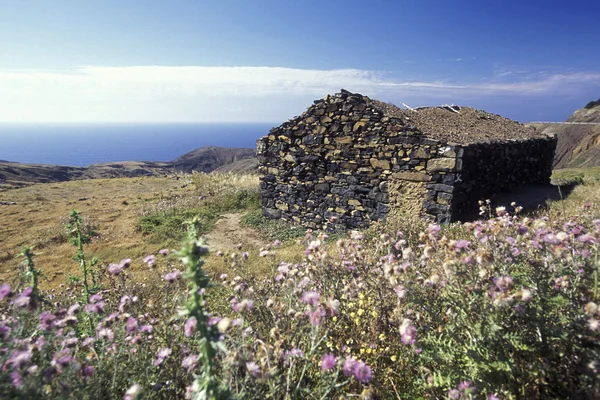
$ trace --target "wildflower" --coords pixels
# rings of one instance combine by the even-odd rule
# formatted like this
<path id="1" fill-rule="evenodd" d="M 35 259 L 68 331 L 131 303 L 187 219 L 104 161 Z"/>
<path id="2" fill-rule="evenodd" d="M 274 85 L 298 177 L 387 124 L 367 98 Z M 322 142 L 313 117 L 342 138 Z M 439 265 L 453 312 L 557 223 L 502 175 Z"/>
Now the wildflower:
<path id="1" fill-rule="evenodd" d="M 192 316 L 193 317 L 188 318 L 185 323 L 184 326 L 184 333 L 186 337 L 192 337 L 195 333 L 197 329 L 197 326 L 198 322 L 196 317 Z"/>
<path id="2" fill-rule="evenodd" d="M 152 325 L 143 325 L 140 329 L 141 332 L 144 333 L 150 333 L 154 330 L 153 329 Z"/>
<path id="3" fill-rule="evenodd" d="M 354 377 L 360 382 L 364 384 L 366 384 L 371 381 L 373 377 L 373 373 L 372 369 L 368 365 L 363 362 L 358 362 L 354 367 Z"/>
<path id="4" fill-rule="evenodd" d="M 355 367 L 358 363 L 354 358 L 350 357 L 349 357 L 345 359 L 342 367 L 342 371 L 344 375 L 348 377 L 353 375 Z"/>
<path id="5" fill-rule="evenodd" d="M 45 330 L 43 331 L 50 330 L 55 325 L 55 321 L 56 317 L 51 313 L 47 311 L 43 311 L 40 315 L 40 329 Z"/>
<path id="6" fill-rule="evenodd" d="M 32 287 L 28 287 L 22 291 L 13 302 L 14 305 L 18 307 L 25 307 L 30 305 L 30 300 L 31 300 L 30 296 L 33 292 L 33 288 Z"/>
<path id="7" fill-rule="evenodd" d="M 135 318 L 131 317 L 128 317 L 126 323 L 126 328 L 127 332 L 131 333 L 136 331 L 138 328 L 138 322 Z"/>
<path id="8" fill-rule="evenodd" d="M 249 252 L 244 252 L 243 254 L 242 252 L 242 256 L 244 259 L 248 259 L 249 257 Z"/>
<path id="9" fill-rule="evenodd" d="M 6 298 L 11 297 L 13 293 L 12 293 L 10 285 L 9 285 L 5 283 L 0 286 L 0 301 L 4 300 Z"/>
<path id="10" fill-rule="evenodd" d="M 577 237 L 577 239 L 578 241 L 586 244 L 594 244 L 598 243 L 597 239 L 592 236 L 588 234 L 584 234 Z"/>
<path id="11" fill-rule="evenodd" d="M 198 355 L 192 354 L 183 359 L 181 364 L 183 368 L 185 368 L 188 373 L 190 373 L 197 367 Z"/>
<path id="12" fill-rule="evenodd" d="M 88 378 L 92 376 L 94 371 L 94 367 L 90 365 L 86 365 L 83 369 L 83 374 L 84 378 Z"/>
<path id="13" fill-rule="evenodd" d="M 71 315 L 70 316 L 74 315 L 78 312 L 80 308 L 80 304 L 78 303 L 76 303 L 70 307 L 69 308 L 67 311 L 67 315 Z"/>
<path id="14" fill-rule="evenodd" d="M 320 294 L 316 292 L 312 291 L 308 291 L 310 292 L 304 292 L 302 295 L 301 300 L 310 305 L 317 305 L 320 299 Z"/>
<path id="15" fill-rule="evenodd" d="M 221 257 L 223 256 L 223 252 L 219 250 L 218 252 L 217 250 L 216 254 L 215 252 L 216 256 Z"/>
<path id="16" fill-rule="evenodd" d="M 96 340 L 92 337 L 86 337 L 82 342 L 82 346 L 85 347 L 91 346 L 95 341 Z"/>
<path id="17" fill-rule="evenodd" d="M 320 366 L 322 371 L 329 371 L 335 368 L 337 361 L 336 357 L 332 354 L 326 354 L 321 358 L 321 362 Z"/>
<path id="18" fill-rule="evenodd" d="M 290 361 L 288 360 L 291 358 L 301 357 L 304 356 L 304 352 L 300 349 L 298 348 L 294 348 L 292 349 L 284 352 L 283 360 L 285 365 L 289 365 Z"/>
<path id="19" fill-rule="evenodd" d="M 183 275 L 181 271 L 177 270 L 174 271 L 170 273 L 168 273 L 163 276 L 163 279 L 168 282 L 171 283 L 175 282 L 177 280 L 181 279 Z"/>
<path id="20" fill-rule="evenodd" d="M 88 313 L 90 313 L 97 314 L 102 312 L 104 308 L 105 304 L 105 302 L 101 300 L 97 302 L 88 304 L 84 307 L 84 311 Z M 91 302 L 91 297 L 90 300 Z"/>
<path id="21" fill-rule="evenodd" d="M 265 256 L 269 255 L 269 251 L 267 250 L 262 250 L 259 254 L 260 257 L 267 257 Z"/>
<path id="22" fill-rule="evenodd" d="M 487 398 L 487 400 L 501 400 L 500 397 L 495 394 L 489 394 Z"/>
<path id="23" fill-rule="evenodd" d="M 119 262 L 119 266 L 122 268 L 126 269 L 130 267 L 132 260 L 129 258 L 125 258 L 127 259 L 123 259 Z"/>
<path id="24" fill-rule="evenodd" d="M 600 327 L 600 321 L 594 318 L 590 318 L 588 321 L 588 328 L 593 331 L 595 331 L 599 329 Z"/>
<path id="25" fill-rule="evenodd" d="M 226 280 L 228 277 L 228 275 L 224 273 L 222 274 L 218 277 L 222 280 Z"/>
<path id="26" fill-rule="evenodd" d="M 463 381 L 459 383 L 458 388 L 458 389 L 464 396 L 466 398 L 471 394 L 475 392 L 475 388 L 470 381 Z"/>
<path id="27" fill-rule="evenodd" d="M 449 389 L 448 394 L 448 398 L 451 399 L 459 399 L 460 397 L 460 392 L 456 389 Z"/>
<path id="28" fill-rule="evenodd" d="M 114 275 L 118 275 L 123 272 L 123 267 L 120 265 L 110 263 L 112 264 L 109 264 L 107 269 L 109 273 L 113 274 Z"/>
<path id="29" fill-rule="evenodd" d="M 22 377 L 19 371 L 12 371 L 10 375 L 12 384 L 16 389 L 18 389 L 22 388 L 23 384 Z"/>
<path id="30" fill-rule="evenodd" d="M 27 362 L 31 359 L 32 355 L 31 347 L 23 350 L 16 350 L 12 353 L 10 358 L 8 362 L 12 365 L 13 368 L 18 369 L 22 367 L 27 364 Z"/>
<path id="31" fill-rule="evenodd" d="M 133 385 L 127 390 L 123 399 L 126 400 L 133 400 L 138 399 L 142 391 L 142 389 L 140 385 L 136 383 L 136 384 Z"/>
<path id="32" fill-rule="evenodd" d="M 161 249 L 160 251 L 159 249 L 159 254 L 164 255 L 162 256 L 166 256 L 170 253 L 169 249 Z"/>
<path id="33" fill-rule="evenodd" d="M 280 247 L 282 244 L 282 242 L 278 239 L 274 241 L 273 246 L 276 247 Z"/>
<path id="34" fill-rule="evenodd" d="M 248 372 L 251 376 L 255 378 L 259 378 L 261 375 L 261 371 L 259 366 L 254 362 L 247 362 L 246 364 L 246 368 Z"/>
<path id="35" fill-rule="evenodd" d="M 308 311 L 308 314 L 311 325 L 315 326 L 319 326 L 321 323 L 322 319 L 326 314 L 323 308 L 319 306 L 318 308 L 312 311 Z"/>
<path id="36" fill-rule="evenodd" d="M 585 307 L 585 310 L 588 315 L 592 315 L 596 313 L 598 310 L 598 306 L 596 303 L 592 302 L 588 302 Z"/>
<path id="37" fill-rule="evenodd" d="M 451 240 L 451 243 L 456 251 L 461 251 L 465 250 L 469 247 L 470 243 L 469 241 L 462 239 L 460 240 L 452 241 L 454 242 L 453 244 Z"/>
<path id="38" fill-rule="evenodd" d="M 408 345 L 412 345 L 416 342 L 416 338 L 417 330 L 410 319 L 404 319 L 403 323 L 400 328 L 401 340 L 403 344 Z"/>
<path id="39" fill-rule="evenodd" d="M 156 359 L 153 361 L 153 365 L 156 366 L 160 365 L 172 352 L 173 351 L 169 348 L 162 348 L 158 351 Z"/>
<path id="40" fill-rule="evenodd" d="M 150 268 L 151 267 L 155 266 L 156 262 L 156 259 L 154 255 L 149 255 L 145 257 L 144 256 L 143 262 L 147 264 Z"/>
<path id="41" fill-rule="evenodd" d="M 217 328 L 219 332 L 224 333 L 228 330 L 232 323 L 232 321 L 231 319 L 226 317 L 226 318 L 221 319 L 217 324 Z"/>
<path id="42" fill-rule="evenodd" d="M 99 328 L 97 335 L 99 339 L 103 339 L 105 338 L 112 342 L 114 338 L 114 334 L 112 330 L 109 328 L 101 328 L 100 330 Z"/>

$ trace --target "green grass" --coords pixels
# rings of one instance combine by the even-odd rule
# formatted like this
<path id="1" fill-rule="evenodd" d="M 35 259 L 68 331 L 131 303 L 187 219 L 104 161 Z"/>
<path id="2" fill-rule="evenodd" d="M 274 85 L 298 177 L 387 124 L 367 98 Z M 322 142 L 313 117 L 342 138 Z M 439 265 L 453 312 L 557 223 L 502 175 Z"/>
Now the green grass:
<path id="1" fill-rule="evenodd" d="M 294 241 L 296 239 L 305 236 L 306 232 L 306 228 L 294 225 L 286 221 L 270 219 L 262 215 L 261 209 L 256 209 L 246 214 L 242 219 L 242 223 L 255 229 L 270 240 L 274 240 L 278 239 L 284 242 Z"/>
<path id="2" fill-rule="evenodd" d="M 208 233 L 213 227 L 216 222 L 224 213 L 245 211 L 259 209 L 260 195 L 257 190 L 241 189 L 243 190 L 225 192 L 197 202 L 176 202 L 165 208 L 157 207 L 157 211 L 148 213 L 139 218 L 137 229 L 149 237 L 149 242 L 155 244 L 172 245 L 178 243 L 183 237 L 186 231 L 185 221 L 188 221 L 195 217 L 199 223 L 198 227 L 201 234 Z"/>

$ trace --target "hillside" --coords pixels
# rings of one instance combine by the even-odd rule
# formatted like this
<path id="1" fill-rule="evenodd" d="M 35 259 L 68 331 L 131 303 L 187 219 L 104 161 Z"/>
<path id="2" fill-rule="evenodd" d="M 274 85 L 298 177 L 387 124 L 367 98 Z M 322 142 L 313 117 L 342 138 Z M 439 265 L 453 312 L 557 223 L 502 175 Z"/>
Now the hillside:
<path id="1" fill-rule="evenodd" d="M 593 102 L 587 106 L 574 112 L 566 121 L 574 123 L 599 123 L 596 125 L 560 124 L 530 124 L 543 133 L 549 134 L 553 133 L 558 135 L 558 141 L 555 155 L 554 164 L 555 168 L 578 168 L 585 167 L 600 166 L 600 104 L 597 105 Z"/>
<path id="2" fill-rule="evenodd" d="M 0 190 L 15 187 L 21 187 L 36 183 L 42 183 L 61 182 L 73 180 L 111 178 L 151 176 L 164 176 L 178 172 L 211 172 L 218 168 L 250 158 L 254 156 L 254 149 L 240 148 L 225 148 L 213 146 L 208 146 L 197 149 L 185 154 L 170 162 L 125 161 L 96 164 L 85 167 L 80 167 L 40 164 L 26 164 L 0 160 Z"/>

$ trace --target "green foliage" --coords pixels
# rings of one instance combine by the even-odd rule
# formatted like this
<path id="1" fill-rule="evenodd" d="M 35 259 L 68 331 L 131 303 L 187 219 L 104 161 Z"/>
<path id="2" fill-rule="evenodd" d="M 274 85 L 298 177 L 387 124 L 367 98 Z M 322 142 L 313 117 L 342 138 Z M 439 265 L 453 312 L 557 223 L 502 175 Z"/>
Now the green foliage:
<path id="1" fill-rule="evenodd" d="M 599 99 L 595 101 L 591 101 L 583 108 L 587 109 L 590 109 L 596 107 L 596 106 L 600 106 L 600 99 Z"/>
<path id="2" fill-rule="evenodd" d="M 242 219 L 242 223 L 257 230 L 269 240 L 280 240 L 283 242 L 293 241 L 299 238 L 304 237 L 306 233 L 306 229 L 300 226 L 294 225 L 286 221 L 270 219 L 262 215 L 262 209 L 257 209 L 245 214 Z"/>

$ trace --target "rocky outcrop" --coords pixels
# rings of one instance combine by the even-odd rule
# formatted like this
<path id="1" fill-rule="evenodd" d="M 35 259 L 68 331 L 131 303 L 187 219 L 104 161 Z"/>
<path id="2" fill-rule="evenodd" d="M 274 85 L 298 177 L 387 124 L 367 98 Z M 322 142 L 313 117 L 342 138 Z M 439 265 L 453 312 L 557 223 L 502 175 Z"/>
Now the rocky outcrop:
<path id="1" fill-rule="evenodd" d="M 251 158 L 255 156 L 255 150 L 248 148 L 226 148 L 214 146 L 206 146 L 192 151 L 179 157 L 172 162 L 174 168 L 180 171 L 187 172 L 197 171 L 198 172 L 211 172 L 218 168 L 241 160 Z"/>
<path id="2" fill-rule="evenodd" d="M 471 206 L 473 196 L 486 197 L 488 191 L 507 190 L 525 183 L 548 182 L 553 152 L 556 143 L 554 138 L 536 136 L 534 130 L 526 130 L 520 125 L 508 120 L 514 126 L 526 133 L 522 140 L 489 141 L 490 131 L 485 132 L 485 142 L 474 139 L 469 143 L 455 143 L 450 140 L 456 136 L 455 132 L 449 133 L 446 140 L 443 131 L 425 135 L 416 122 L 419 111 L 400 110 L 358 94 L 343 92 L 318 100 L 301 115 L 275 128 L 257 142 L 257 153 L 261 183 L 263 212 L 266 216 L 288 220 L 313 228 L 336 230 L 366 226 L 372 221 L 383 219 L 391 215 L 421 215 L 440 222 L 455 220 L 461 217 L 462 210 Z M 452 125 L 460 132 L 460 118 Z M 461 108 L 441 112 L 456 114 Z M 505 168 L 508 177 L 497 168 Z M 471 126 L 470 121 L 464 121 L 465 126 Z"/>

